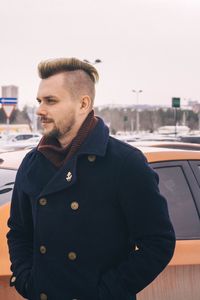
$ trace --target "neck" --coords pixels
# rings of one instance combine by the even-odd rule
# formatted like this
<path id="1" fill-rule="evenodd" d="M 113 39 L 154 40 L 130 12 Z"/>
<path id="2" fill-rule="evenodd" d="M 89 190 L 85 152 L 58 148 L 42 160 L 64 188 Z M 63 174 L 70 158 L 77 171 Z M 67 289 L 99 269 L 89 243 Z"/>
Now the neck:
<path id="1" fill-rule="evenodd" d="M 60 144 L 61 148 L 65 148 L 70 144 L 77 134 L 80 127 L 75 131 L 74 129 L 73 132 L 69 132 L 65 135 L 59 138 L 58 139 L 58 140 Z"/>

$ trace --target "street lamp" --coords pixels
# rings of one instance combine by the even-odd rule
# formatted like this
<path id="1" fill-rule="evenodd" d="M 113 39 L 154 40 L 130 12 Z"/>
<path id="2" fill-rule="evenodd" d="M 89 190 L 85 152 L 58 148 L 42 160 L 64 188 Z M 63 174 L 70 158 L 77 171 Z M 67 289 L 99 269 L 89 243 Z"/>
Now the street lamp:
<path id="1" fill-rule="evenodd" d="M 138 107 L 137 107 L 139 103 L 139 94 L 143 92 L 142 90 L 132 90 L 133 93 L 136 93 L 136 132 L 138 135 L 140 128 L 140 123 L 139 114 Z"/>
<path id="2" fill-rule="evenodd" d="M 96 61 L 90 62 L 89 60 L 85 59 L 83 61 L 92 65 L 93 65 L 103 62 L 99 59 L 94 60 Z"/>

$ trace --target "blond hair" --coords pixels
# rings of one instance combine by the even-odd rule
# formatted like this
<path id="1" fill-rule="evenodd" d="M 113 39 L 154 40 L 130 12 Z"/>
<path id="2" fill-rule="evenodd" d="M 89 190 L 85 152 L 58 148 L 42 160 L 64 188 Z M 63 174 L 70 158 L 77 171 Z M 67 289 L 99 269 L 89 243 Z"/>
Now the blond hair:
<path id="1" fill-rule="evenodd" d="M 95 83 L 98 83 L 99 75 L 97 71 L 94 66 L 86 62 L 80 60 L 76 58 L 58 58 L 56 59 L 50 59 L 40 62 L 38 66 L 38 71 L 40 79 L 46 79 L 51 76 L 55 75 L 59 73 L 66 73 L 66 85 L 73 97 L 77 97 L 80 95 L 86 94 L 89 95 L 93 103 L 95 95 Z"/>

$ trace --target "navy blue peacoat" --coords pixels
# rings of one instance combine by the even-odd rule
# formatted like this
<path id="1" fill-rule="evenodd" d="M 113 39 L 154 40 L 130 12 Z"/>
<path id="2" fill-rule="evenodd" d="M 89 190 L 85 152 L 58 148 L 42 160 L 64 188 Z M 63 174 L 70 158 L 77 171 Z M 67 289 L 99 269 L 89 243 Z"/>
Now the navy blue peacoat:
<path id="1" fill-rule="evenodd" d="M 173 254 L 175 242 L 174 232 L 169 218 L 166 200 L 159 192 L 158 185 L 158 176 L 148 165 L 142 153 L 137 149 L 132 147 L 109 136 L 108 129 L 100 118 L 96 127 L 88 136 L 76 154 L 65 165 L 58 169 L 38 151 L 34 149 L 26 155 L 18 171 L 11 204 L 11 212 L 8 224 L 10 229 L 7 235 L 13 274 L 11 278 L 11 283 L 22 296 L 31 300 L 134 300 L 136 294 L 149 284 L 167 265 Z"/>

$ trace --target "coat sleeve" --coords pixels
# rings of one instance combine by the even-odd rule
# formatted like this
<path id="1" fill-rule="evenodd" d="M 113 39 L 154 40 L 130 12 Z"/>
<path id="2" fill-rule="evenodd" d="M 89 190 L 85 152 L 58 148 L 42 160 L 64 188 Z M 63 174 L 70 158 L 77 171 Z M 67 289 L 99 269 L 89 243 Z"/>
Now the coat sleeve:
<path id="1" fill-rule="evenodd" d="M 128 156 L 124 162 L 119 175 L 118 186 L 119 187 L 118 200 L 126 221 L 130 239 L 130 252 L 126 261 L 122 261 L 116 268 L 108 271 L 102 276 L 99 287 L 100 299 L 113 299 L 117 300 L 126 299 L 132 299 L 130 295 L 134 295 L 143 289 L 156 278 L 159 273 L 166 267 L 173 255 L 175 244 L 175 236 L 173 228 L 169 218 L 167 204 L 165 198 L 160 194 L 158 186 L 158 175 L 149 167 L 145 157 L 139 150 L 133 150 Z"/>
<path id="2" fill-rule="evenodd" d="M 13 274 L 10 281 L 10 285 L 15 287 L 18 292 L 24 297 L 26 297 L 26 287 L 32 266 L 33 254 L 33 227 L 31 205 L 28 196 L 23 192 L 22 185 L 23 187 L 22 170 L 23 168 L 21 164 L 17 174 L 12 197 L 11 204 L 10 217 L 8 221 L 8 226 L 10 229 L 7 235 L 9 251 L 11 263 L 11 270 Z"/>

